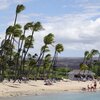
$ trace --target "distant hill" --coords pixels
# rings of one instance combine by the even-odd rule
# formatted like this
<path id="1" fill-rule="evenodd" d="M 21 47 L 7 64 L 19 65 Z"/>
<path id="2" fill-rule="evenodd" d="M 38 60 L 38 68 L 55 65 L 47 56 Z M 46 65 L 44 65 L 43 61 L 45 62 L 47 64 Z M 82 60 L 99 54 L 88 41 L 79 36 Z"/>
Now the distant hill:
<path id="1" fill-rule="evenodd" d="M 62 57 L 58 58 L 57 65 L 57 66 L 61 67 L 65 66 L 63 67 L 68 67 L 72 69 L 79 69 L 79 65 L 83 60 L 83 58 L 81 57 L 67 57 L 61 58 Z"/>

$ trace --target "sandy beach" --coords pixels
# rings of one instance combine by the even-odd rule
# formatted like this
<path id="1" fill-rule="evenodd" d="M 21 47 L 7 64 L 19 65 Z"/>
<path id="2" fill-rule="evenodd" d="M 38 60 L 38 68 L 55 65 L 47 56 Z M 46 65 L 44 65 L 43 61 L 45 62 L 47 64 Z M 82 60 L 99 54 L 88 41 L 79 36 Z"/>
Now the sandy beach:
<path id="1" fill-rule="evenodd" d="M 9 82 L 4 81 L 3 83 L 0 83 L 0 97 L 6 97 L 13 96 L 28 95 L 37 95 L 49 93 L 54 93 L 52 92 L 56 93 L 66 91 L 70 91 L 70 92 L 74 91 L 72 92 L 82 91 L 83 86 L 85 88 L 87 88 L 88 83 L 89 84 L 93 84 L 93 82 L 91 81 L 84 82 L 72 81 L 69 80 L 65 82 L 63 81 L 58 82 L 54 83 L 52 84 L 54 85 L 44 85 L 44 81 L 39 80 L 37 81 L 33 81 L 31 80 L 26 83 L 22 82 L 22 83 L 15 82 L 17 83 Z M 98 81 L 97 84 L 97 90 L 100 89 L 100 85 Z"/>

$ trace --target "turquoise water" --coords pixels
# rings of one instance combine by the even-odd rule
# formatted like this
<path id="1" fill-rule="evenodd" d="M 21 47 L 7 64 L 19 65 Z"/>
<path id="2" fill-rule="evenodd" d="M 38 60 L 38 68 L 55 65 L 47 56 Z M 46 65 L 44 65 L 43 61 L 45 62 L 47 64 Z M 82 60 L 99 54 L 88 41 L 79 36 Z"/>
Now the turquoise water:
<path id="1" fill-rule="evenodd" d="M 100 100 L 100 92 L 95 92 L 91 93 L 93 92 L 90 93 L 86 92 L 85 94 L 84 92 L 78 93 L 70 93 L 66 92 L 68 93 L 64 93 L 50 94 L 38 96 L 23 96 L 19 97 L 21 96 L 17 97 L 5 98 L 0 98 L 0 100 Z"/>

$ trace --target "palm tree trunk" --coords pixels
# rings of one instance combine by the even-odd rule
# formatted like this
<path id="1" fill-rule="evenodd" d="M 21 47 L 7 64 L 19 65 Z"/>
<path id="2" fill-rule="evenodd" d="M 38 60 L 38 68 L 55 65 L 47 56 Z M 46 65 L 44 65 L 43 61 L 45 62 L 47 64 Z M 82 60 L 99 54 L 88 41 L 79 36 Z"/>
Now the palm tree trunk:
<path id="1" fill-rule="evenodd" d="M 34 33 L 34 29 L 32 32 L 32 36 L 30 42 L 30 44 L 27 49 L 24 55 L 22 63 L 23 72 L 24 74 L 24 69 L 25 59 L 28 52 L 33 38 Z"/>
<path id="2" fill-rule="evenodd" d="M 18 56 L 16 59 L 15 70 L 15 78 L 14 83 L 19 75 L 19 70 L 18 69 L 19 65 L 19 61 L 20 53 L 19 49 L 20 45 L 20 39 L 19 37 L 18 48 L 18 52 L 17 50 Z"/>
<path id="3" fill-rule="evenodd" d="M 15 26 L 17 19 L 17 12 L 15 16 L 14 24 Z"/>
<path id="4" fill-rule="evenodd" d="M 18 49 L 18 51 L 17 51 L 19 54 L 18 56 L 16 65 L 18 65 L 19 61 L 19 59 L 22 48 L 24 39 L 23 41 L 23 38 L 22 41 L 21 41 L 19 37 Z M 22 64 L 19 64 L 18 76 L 20 76 L 21 72 L 21 71 L 22 67 L 21 69 Z M 25 37 L 25 32 L 26 32 L 24 29 L 24 34 L 23 34 Z M 21 56 L 21 61 L 19 62 L 22 62 L 22 58 Z M 23 56 L 23 52 L 22 50 L 22 54 Z M 21 42 L 20 44 L 20 40 Z"/>
<path id="5" fill-rule="evenodd" d="M 49 68 L 47 76 L 47 78 L 49 78 L 50 70 L 52 69 L 53 71 L 53 67 L 55 63 L 56 53 L 56 49 L 52 60 L 51 65 Z M 52 73 L 53 73 L 53 72 L 52 71 Z"/>
<path id="6" fill-rule="evenodd" d="M 38 66 L 37 67 L 36 79 L 37 81 L 37 74 L 38 76 L 39 69 L 43 61 L 45 52 L 45 47 L 44 50 L 41 52 L 37 62 Z M 47 45 L 46 43 L 44 47 L 48 46 Z"/>
<path id="7" fill-rule="evenodd" d="M 14 46 L 14 36 L 12 34 L 11 38 L 11 42 Z M 14 27 L 16 24 L 17 18 L 17 14 L 16 12 L 14 23 Z M 10 57 L 10 61 L 12 58 L 13 48 L 12 48 Z"/>
<path id="8" fill-rule="evenodd" d="M 23 45 L 24 40 L 22 40 L 20 48 L 21 50 Z M 26 30 L 24 30 L 24 34 L 23 34 L 25 37 Z"/>

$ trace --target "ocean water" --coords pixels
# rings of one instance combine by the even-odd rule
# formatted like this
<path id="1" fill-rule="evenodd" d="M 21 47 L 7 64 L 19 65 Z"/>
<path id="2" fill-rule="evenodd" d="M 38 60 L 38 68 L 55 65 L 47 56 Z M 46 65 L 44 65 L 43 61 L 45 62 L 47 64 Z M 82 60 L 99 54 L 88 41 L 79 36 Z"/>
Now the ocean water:
<path id="1" fill-rule="evenodd" d="M 73 93 L 67 92 L 63 92 L 65 93 L 57 93 L 44 95 L 36 96 L 22 96 L 16 97 L 4 98 L 0 98 L 0 100 L 100 100 L 100 92 L 89 92 L 91 93 L 87 92 Z"/>

